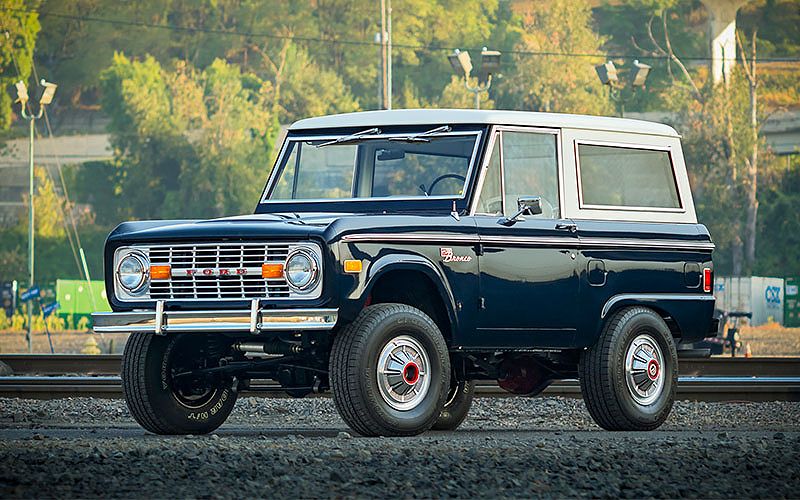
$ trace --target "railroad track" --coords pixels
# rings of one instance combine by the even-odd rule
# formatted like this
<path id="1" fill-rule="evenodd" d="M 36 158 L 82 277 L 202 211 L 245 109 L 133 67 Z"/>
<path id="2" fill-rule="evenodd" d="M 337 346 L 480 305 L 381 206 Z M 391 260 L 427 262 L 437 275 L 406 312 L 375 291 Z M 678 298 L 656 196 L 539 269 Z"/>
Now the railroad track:
<path id="1" fill-rule="evenodd" d="M 677 399 L 704 401 L 770 401 L 775 400 L 800 401 L 800 358 L 711 358 L 681 360 Z M 121 382 L 119 376 L 121 355 L 75 355 L 67 354 L 45 355 L 11 354 L 0 356 L 0 360 L 11 368 L 14 375 L 0 377 L 0 397 L 42 398 L 89 397 L 118 398 L 122 396 Z M 580 387 L 576 380 L 556 381 L 543 392 L 544 396 L 580 397 Z M 481 382 L 477 389 L 478 395 L 486 397 L 511 396 L 492 382 Z M 275 392 L 244 392 L 247 396 L 282 395 L 277 385 L 266 381 L 260 383 L 262 389 L 271 389 Z M 64 376 L 71 373 L 80 375 Z"/>

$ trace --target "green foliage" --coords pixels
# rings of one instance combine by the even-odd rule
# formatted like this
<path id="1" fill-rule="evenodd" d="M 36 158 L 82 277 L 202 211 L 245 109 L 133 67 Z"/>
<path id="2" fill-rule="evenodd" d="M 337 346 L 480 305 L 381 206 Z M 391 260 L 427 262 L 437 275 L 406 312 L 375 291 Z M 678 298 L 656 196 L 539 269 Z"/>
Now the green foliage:
<path id="1" fill-rule="evenodd" d="M 190 2 L 87 0 L 30 2 L 6 0 L 4 6 L 42 11 L 40 34 L 38 15 L 0 10 L 0 28 L 11 31 L 11 44 L 0 44 L 0 81 L 6 90 L 17 77 L 8 52 L 12 46 L 24 79 L 29 77 L 34 43 L 40 73 L 59 84 L 58 107 L 100 107 L 111 120 L 114 160 L 65 169 L 75 201 L 94 205 L 96 225 L 80 228 L 95 277 L 103 270 L 99 257 L 103 233 L 123 219 L 215 216 L 250 211 L 268 174 L 280 125 L 307 116 L 376 108 L 379 66 L 378 45 L 373 43 L 380 21 L 378 3 L 359 0 L 205 0 Z M 393 75 L 395 108 L 440 107 L 473 108 L 475 99 L 453 75 L 445 56 L 454 46 L 469 50 L 476 64 L 481 46 L 503 50 L 502 78 L 495 78 L 490 93 L 482 94 L 481 107 L 611 115 L 613 108 L 592 67 L 606 57 L 540 56 L 522 53 L 631 54 L 654 66 L 645 89 L 624 106 L 631 111 L 670 110 L 682 135 L 699 215 L 716 239 L 718 271 L 730 270 L 732 249 L 743 233 L 745 160 L 750 143 L 745 84 L 736 76 L 729 93 L 703 87 L 705 67 L 686 63 L 703 91 L 703 104 L 693 98 L 675 64 L 645 58 L 658 52 L 648 33 L 649 20 L 655 40 L 663 45 L 664 27 L 659 16 L 665 15 L 672 48 L 679 57 L 707 56 L 707 12 L 700 0 L 659 0 L 511 2 L 495 0 L 395 0 L 393 7 Z M 800 8 L 797 0 L 754 0 L 740 9 L 739 26 L 748 32 L 759 27 L 759 57 L 799 54 Z M 52 227 L 37 227 L 37 267 L 45 278 L 78 274 L 58 216 L 60 205 L 51 185 L 38 180 L 42 207 L 36 210 Z M 761 184 L 760 242 L 776 238 L 790 243 L 791 221 L 767 226 L 766 219 L 796 212 L 798 185 L 789 174 L 775 174 L 766 157 Z M 796 68 L 788 62 L 760 65 L 759 101 L 765 108 L 796 107 L 800 93 Z M 0 276 L 24 276 L 27 263 L 25 233 L 22 227 L 3 232 L 0 244 Z M 776 269 L 794 255 L 788 246 L 758 246 L 760 269 Z M 0 131 L 12 117 L 9 92 L 0 92 Z M 128 20 L 134 24 L 124 25 L 44 15 L 49 12 L 81 17 Z M 139 26 L 138 22 L 182 26 L 190 29 L 163 29 Z M 614 60 L 623 73 L 631 66 L 633 56 Z"/>
<path id="2" fill-rule="evenodd" d="M 695 100 L 687 87 L 674 86 L 665 103 L 675 112 L 677 120 L 674 125 L 683 136 L 682 145 L 691 183 L 699 221 L 708 227 L 716 243 L 715 262 L 718 273 L 729 273 L 733 271 L 734 251 L 742 245 L 747 206 L 746 191 L 749 181 L 747 174 L 747 161 L 753 146 L 750 124 L 749 96 L 747 85 L 741 70 L 737 67 L 728 86 L 721 84 L 714 87 L 708 86 L 702 89 L 702 102 Z M 761 187 L 774 163 L 769 157 L 766 145 L 762 138 L 759 145 Z"/>
<path id="3" fill-rule="evenodd" d="M 53 182 L 44 167 L 35 167 L 34 228 L 37 237 L 61 238 L 66 236 L 64 221 L 66 216 L 65 209 L 65 203 L 55 190 Z M 28 230 L 29 216 L 27 208 L 19 211 L 19 231 L 24 232 Z M 26 205 L 28 200 L 26 195 Z"/>
<path id="4" fill-rule="evenodd" d="M 473 93 L 466 91 L 464 79 L 453 75 L 450 82 L 443 90 L 442 94 L 436 103 L 436 107 L 442 108 L 463 109 L 475 109 L 475 98 Z M 496 106 L 494 100 L 487 98 L 487 92 L 480 92 L 480 105 L 481 109 L 492 109 Z M 477 78 L 471 78 L 469 84 L 473 88 L 478 88 L 478 83 Z"/>
<path id="5" fill-rule="evenodd" d="M 7 130 L 11 124 L 13 113 L 13 99 L 7 91 L 12 84 L 20 80 L 27 81 L 30 76 L 34 49 L 40 28 L 38 13 L 30 13 L 18 11 L 27 7 L 25 0 L 4 0 L 3 7 L 0 11 L 0 90 L 0 130 Z"/>
<path id="6" fill-rule="evenodd" d="M 65 237 L 37 237 L 35 244 L 35 266 L 36 282 L 43 286 L 55 285 L 55 279 L 81 279 L 82 275 L 68 242 Z M 16 228 L 9 228 L 2 231 L 0 239 L 0 275 L 4 281 L 16 280 L 22 283 L 27 283 L 28 277 L 27 231 Z M 79 229 L 91 277 L 99 280 L 103 275 L 102 248 L 108 233 L 108 227 L 83 226 Z"/>
<path id="7" fill-rule="evenodd" d="M 760 192 L 759 219 L 759 236 L 757 249 L 758 261 L 755 272 L 761 275 L 774 276 L 800 276 L 800 217 L 795 216 L 800 212 L 800 157 L 795 156 L 780 158 L 776 161 L 773 170 L 774 181 Z"/>
<path id="8" fill-rule="evenodd" d="M 618 3 L 607 3 L 595 9 L 598 33 L 605 39 L 604 47 L 610 54 L 634 54 L 652 67 L 648 77 L 645 91 L 639 91 L 627 98 L 626 108 L 644 111 L 663 109 L 663 92 L 668 92 L 676 80 L 680 80 L 679 70 L 675 65 L 648 58 L 659 53 L 658 47 L 665 47 L 662 15 L 666 16 L 669 37 L 672 48 L 679 57 L 706 57 L 708 52 L 706 8 L 697 0 L 686 1 L 676 0 L 626 0 Z M 613 59 L 624 79 L 632 64 L 631 59 Z M 648 26 L 657 43 L 658 48 L 649 37 Z"/>
<path id="9" fill-rule="evenodd" d="M 759 42 L 759 52 L 762 58 L 778 55 L 785 57 L 796 57 L 800 54 L 800 5 L 797 0 L 758 0 L 748 2 L 740 9 L 737 21 L 737 27 L 746 32 L 752 32 L 753 28 L 758 28 Z"/>
<path id="10" fill-rule="evenodd" d="M 358 102 L 351 93 L 349 88 L 338 74 L 332 70 L 320 66 L 310 56 L 307 50 L 294 44 L 287 44 L 283 64 L 278 67 L 265 64 L 271 99 L 274 107 L 278 112 L 278 120 L 283 123 L 289 123 L 301 118 L 327 114 L 357 111 L 360 107 Z"/>
<path id="11" fill-rule="evenodd" d="M 172 70 L 166 70 L 152 57 L 137 62 L 117 53 L 113 65 L 102 73 L 103 107 L 112 118 L 110 129 L 115 152 L 114 191 L 125 195 L 124 203 L 117 204 L 118 218 L 197 217 L 213 217 L 249 211 L 261 188 L 270 159 L 274 129 L 267 83 L 221 60 L 216 60 L 203 72 L 179 61 Z"/>
<path id="12" fill-rule="evenodd" d="M 599 64 L 603 59 L 589 58 L 576 59 L 557 55 L 530 57 L 519 54 L 512 57 L 516 68 L 499 83 L 499 107 L 535 111 L 597 114 L 607 114 L 612 110 L 606 91 L 596 77 L 592 64 Z M 514 50 L 554 53 L 592 54 L 601 52 L 602 40 L 593 30 L 591 24 L 591 12 L 587 1 L 555 0 L 550 2 L 529 3 L 518 19 L 519 41 Z"/>

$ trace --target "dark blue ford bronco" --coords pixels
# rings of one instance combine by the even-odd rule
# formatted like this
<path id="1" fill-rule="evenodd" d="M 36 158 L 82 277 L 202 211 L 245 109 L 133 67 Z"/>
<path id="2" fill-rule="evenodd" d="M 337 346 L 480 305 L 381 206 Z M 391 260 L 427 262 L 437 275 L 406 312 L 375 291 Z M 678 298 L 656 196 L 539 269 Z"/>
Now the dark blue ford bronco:
<path id="1" fill-rule="evenodd" d="M 468 414 L 477 380 L 492 380 L 511 393 L 530 396 L 542 392 L 553 380 L 578 378 L 588 411 L 601 427 L 612 430 L 651 430 L 662 424 L 671 409 L 677 385 L 679 343 L 691 343 L 715 332 L 711 237 L 697 221 L 678 134 L 666 125 L 624 119 L 505 111 L 402 110 L 346 114 L 301 120 L 291 126 L 254 214 L 220 219 L 125 222 L 109 235 L 105 249 L 106 288 L 113 312 L 94 314 L 95 332 L 130 332 L 123 359 L 122 384 L 130 412 L 145 429 L 158 434 L 208 433 L 224 423 L 241 392 L 278 391 L 297 397 L 330 390 L 341 417 L 358 433 L 369 436 L 412 435 L 431 429 L 455 429 Z"/>

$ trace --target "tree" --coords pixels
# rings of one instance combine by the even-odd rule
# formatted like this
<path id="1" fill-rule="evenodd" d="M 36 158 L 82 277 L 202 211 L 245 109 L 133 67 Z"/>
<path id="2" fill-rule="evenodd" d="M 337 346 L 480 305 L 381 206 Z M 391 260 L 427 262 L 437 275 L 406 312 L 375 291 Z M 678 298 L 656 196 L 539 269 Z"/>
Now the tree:
<path id="1" fill-rule="evenodd" d="M 221 60 L 214 61 L 202 72 L 183 62 L 177 62 L 172 70 L 165 70 L 152 56 L 138 62 L 117 53 L 113 65 L 101 74 L 104 110 L 111 116 L 110 128 L 115 154 L 115 191 L 119 196 L 119 218 L 211 217 L 251 211 L 266 177 L 276 129 L 269 96 L 270 83 Z"/>
<path id="2" fill-rule="evenodd" d="M 271 109 L 281 123 L 289 123 L 301 118 L 320 115 L 355 111 L 359 109 L 358 101 L 352 95 L 349 88 L 338 74 L 317 64 L 310 56 L 306 50 L 289 41 L 285 41 L 282 48 L 277 55 L 271 57 L 266 47 L 254 49 L 261 56 L 263 63 L 263 74 L 269 83 L 268 90 L 272 104 Z"/>
<path id="3" fill-rule="evenodd" d="M 44 167 L 35 167 L 34 224 L 36 237 L 55 238 L 64 238 L 66 234 L 64 226 L 66 207 L 64 201 L 56 191 L 53 181 Z M 19 216 L 19 228 L 24 232 L 28 226 L 28 210 L 21 210 Z"/>
<path id="4" fill-rule="evenodd" d="M 22 0 L 6 0 L 3 7 L 0 11 L 0 89 L 0 130 L 7 130 L 11 124 L 13 113 L 13 100 L 6 90 L 14 83 L 20 80 L 27 81 L 30 77 L 35 44 L 40 28 L 37 12 L 30 13 L 26 11 L 26 2 Z"/>
<path id="5" fill-rule="evenodd" d="M 757 31 L 753 30 L 749 62 L 738 32 L 736 34 L 736 38 L 739 48 L 739 53 L 742 60 L 742 68 L 748 84 L 749 96 L 749 121 L 751 137 L 750 154 L 745 160 L 747 168 L 747 208 L 745 240 L 745 258 L 750 272 L 755 264 L 755 258 L 757 231 L 758 200 L 757 196 L 758 188 L 759 129 L 757 98 L 757 89 L 759 84 L 757 72 L 756 52 L 757 40 L 756 35 Z"/>
<path id="6" fill-rule="evenodd" d="M 596 77 L 592 65 L 601 63 L 602 59 L 584 58 L 578 59 L 553 54 L 565 53 L 592 54 L 602 52 L 603 39 L 592 30 L 591 10 L 588 2 L 584 0 L 554 0 L 549 2 L 529 2 L 519 15 L 517 29 L 521 38 L 514 49 L 520 53 L 513 55 L 514 69 L 498 85 L 498 103 L 501 108 L 551 112 L 581 113 L 602 115 L 610 113 L 612 109 L 607 93 Z M 551 55 L 532 56 L 521 52 L 543 52 Z"/>

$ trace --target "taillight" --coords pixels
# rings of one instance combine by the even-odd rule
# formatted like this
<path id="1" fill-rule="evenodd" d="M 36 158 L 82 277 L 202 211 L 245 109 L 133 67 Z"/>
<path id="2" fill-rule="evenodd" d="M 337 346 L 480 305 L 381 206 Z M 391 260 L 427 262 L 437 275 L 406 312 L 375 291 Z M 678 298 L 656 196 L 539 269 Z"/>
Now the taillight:
<path id="1" fill-rule="evenodd" d="M 703 292 L 711 292 L 713 284 L 713 276 L 711 268 L 703 268 Z"/>

